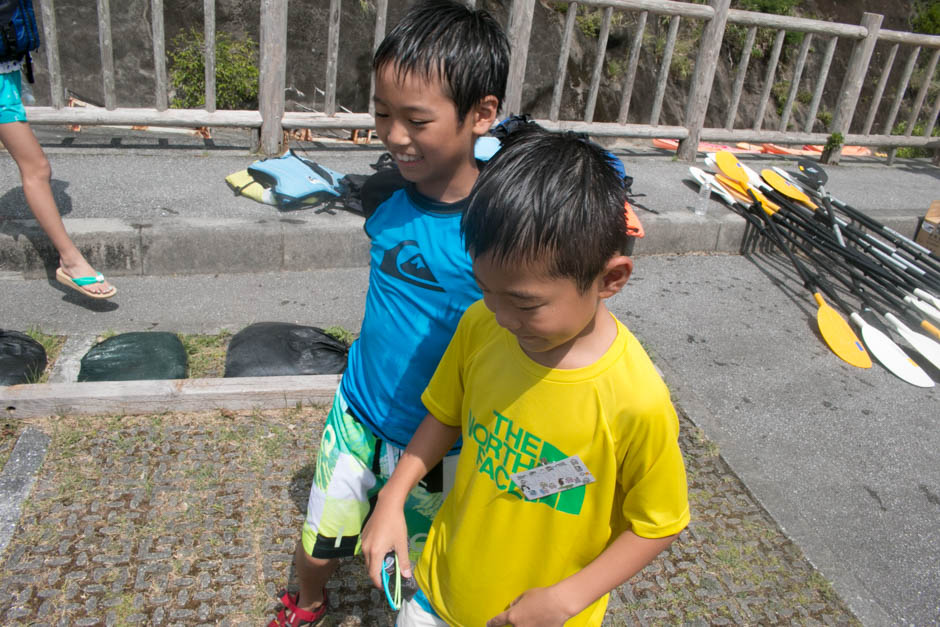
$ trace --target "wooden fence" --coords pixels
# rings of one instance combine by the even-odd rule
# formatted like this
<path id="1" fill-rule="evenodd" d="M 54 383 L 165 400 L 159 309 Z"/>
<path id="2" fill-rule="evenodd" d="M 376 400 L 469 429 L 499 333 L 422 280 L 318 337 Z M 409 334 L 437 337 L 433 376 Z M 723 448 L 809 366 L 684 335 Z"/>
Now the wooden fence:
<path id="1" fill-rule="evenodd" d="M 912 133 L 924 109 L 940 53 L 940 37 L 883 29 L 881 14 L 864 13 L 859 24 L 845 24 L 730 9 L 730 0 L 712 0 L 706 5 L 666 0 L 584 0 L 568 2 L 548 119 L 538 120 L 547 127 L 587 132 L 594 136 L 637 138 L 670 138 L 679 140 L 679 158 L 693 162 L 699 141 L 798 144 L 824 144 L 834 132 L 843 135 L 845 144 L 888 147 L 891 151 L 900 146 L 927 146 L 940 110 L 940 97 L 936 97 L 925 119 L 923 137 Z M 28 108 L 30 121 L 37 124 L 110 124 L 164 126 L 251 127 L 260 129 L 260 152 L 276 155 L 282 149 L 283 129 L 373 129 L 372 110 L 356 113 L 337 111 L 337 71 L 339 51 L 341 0 L 330 0 L 324 111 L 304 112 L 285 111 L 285 84 L 287 64 L 287 0 L 261 0 L 259 107 L 257 111 L 216 110 L 215 75 L 215 0 L 204 0 L 206 104 L 202 109 L 168 109 L 163 0 L 151 0 L 154 67 L 154 108 L 119 107 L 115 97 L 115 77 L 109 0 L 96 0 L 105 108 L 66 108 L 58 51 L 54 0 L 40 0 L 45 52 L 51 92 L 51 106 Z M 580 119 L 558 119 L 578 11 L 602 11 L 585 111 Z M 659 125 L 681 21 L 685 20 L 702 27 L 681 125 Z M 607 44 L 612 21 L 617 14 L 627 14 L 635 22 L 622 79 L 619 110 L 616 120 L 596 121 L 595 113 L 602 77 L 609 59 Z M 507 25 L 512 53 L 505 113 L 520 112 L 533 19 L 537 6 L 535 0 L 512 0 Z M 650 116 L 642 121 L 630 115 L 640 55 L 658 54 L 643 43 L 650 15 L 668 20 L 668 31 L 659 62 Z M 732 26 L 747 33 L 736 66 L 732 97 L 721 127 L 704 126 L 724 39 Z M 751 121 L 737 119 L 755 37 L 768 31 L 774 33 L 756 113 Z M 762 128 L 788 32 L 802 35 L 777 129 Z M 816 77 L 801 127 L 794 129 L 793 113 L 798 97 L 804 101 L 809 90 L 800 90 L 803 73 L 815 63 Z M 877 83 L 860 132 L 850 133 L 864 83 L 876 79 Z M 826 132 L 814 132 L 815 120 L 827 90 L 840 90 Z M 376 16 L 372 50 L 385 36 L 388 0 L 374 0 Z M 851 56 L 843 77 L 830 77 L 830 68 L 838 45 L 851 46 Z M 886 61 L 879 71 L 870 65 L 877 45 L 888 47 Z M 904 102 L 908 104 L 903 136 L 891 134 Z M 921 85 L 913 99 L 907 95 L 914 71 L 921 71 Z M 886 111 L 879 105 L 891 84 L 895 95 Z M 895 79 L 894 65 L 898 56 L 907 54 L 901 76 Z M 831 163 L 839 159 L 839 151 L 826 156 Z M 922 56 L 930 55 L 925 67 L 917 65 Z"/>

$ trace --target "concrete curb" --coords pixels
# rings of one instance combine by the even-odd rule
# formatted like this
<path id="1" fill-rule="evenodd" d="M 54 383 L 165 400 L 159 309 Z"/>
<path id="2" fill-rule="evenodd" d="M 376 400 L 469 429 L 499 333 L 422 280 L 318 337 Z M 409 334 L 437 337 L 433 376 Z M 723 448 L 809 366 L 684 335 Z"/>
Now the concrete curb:
<path id="1" fill-rule="evenodd" d="M 277 219 L 169 218 L 141 224 L 109 219 L 65 219 L 66 228 L 93 266 L 109 276 L 145 276 L 314 270 L 349 267 L 365 267 L 368 263 L 368 240 L 362 229 L 363 218 L 342 210 L 308 219 L 282 217 Z M 635 243 L 634 255 L 706 253 L 739 253 L 747 224 L 741 217 L 717 205 L 706 217 L 696 216 L 684 208 L 655 214 L 639 212 L 647 236 Z M 43 278 L 58 262 L 51 244 L 33 220 L 0 220 L 0 272 L 20 273 L 27 278 Z M 899 232 L 913 237 L 921 216 L 917 210 L 870 216 Z"/>
<path id="2" fill-rule="evenodd" d="M 177 218 L 140 224 L 104 219 L 64 219 L 66 228 L 89 262 L 98 270 L 111 276 L 235 273 L 321 269 L 362 266 L 368 264 L 368 240 L 362 231 L 362 218 L 344 211 L 316 220 L 282 218 L 275 220 L 258 219 Z M 0 224 L 0 271 L 20 272 L 27 278 L 42 278 L 58 261 L 51 244 L 33 220 L 9 220 Z"/>
<path id="3" fill-rule="evenodd" d="M 45 457 L 50 440 L 49 436 L 37 429 L 28 426 L 21 434 L 13 450 L 0 475 L 0 554 L 4 551 L 12 536 L 19 521 L 23 504 L 29 495 L 35 482 L 40 467 Z"/>

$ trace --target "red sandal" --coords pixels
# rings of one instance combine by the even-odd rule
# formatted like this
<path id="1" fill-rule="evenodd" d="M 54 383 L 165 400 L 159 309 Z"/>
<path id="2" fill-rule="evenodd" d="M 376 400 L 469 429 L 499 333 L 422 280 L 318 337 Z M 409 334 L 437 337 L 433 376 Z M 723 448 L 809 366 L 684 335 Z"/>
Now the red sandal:
<path id="1" fill-rule="evenodd" d="M 286 589 L 279 592 L 279 600 L 283 606 L 279 612 L 276 618 L 269 623 L 267 627 L 299 627 L 303 625 L 311 625 L 321 619 L 326 613 L 328 609 L 328 599 L 325 587 L 323 590 L 323 601 L 321 605 L 313 611 L 307 610 L 297 607 L 297 600 L 299 596 L 299 592 L 292 597 Z"/>

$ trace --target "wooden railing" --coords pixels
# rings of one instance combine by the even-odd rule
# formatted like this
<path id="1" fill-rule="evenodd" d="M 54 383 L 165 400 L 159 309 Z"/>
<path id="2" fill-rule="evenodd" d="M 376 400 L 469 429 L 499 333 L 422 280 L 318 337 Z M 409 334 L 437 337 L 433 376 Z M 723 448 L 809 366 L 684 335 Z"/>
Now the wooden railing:
<path id="1" fill-rule="evenodd" d="M 940 37 L 881 29 L 882 15 L 865 13 L 859 24 L 844 24 L 730 9 L 730 0 L 711 0 L 705 5 L 666 0 L 583 0 L 568 3 L 548 119 L 538 120 L 549 128 L 577 130 L 596 136 L 679 139 L 679 158 L 693 161 L 699 141 L 730 142 L 770 142 L 786 144 L 823 144 L 837 132 L 847 144 L 889 147 L 891 159 L 897 146 L 927 146 L 940 109 L 939 96 L 924 121 L 925 135 L 915 137 L 912 132 L 921 115 L 940 56 Z M 52 106 L 28 108 L 29 119 L 36 124 L 120 124 L 162 126 L 254 127 L 260 130 L 260 152 L 274 155 L 282 149 L 283 129 L 372 129 L 372 109 L 358 113 L 338 112 L 336 99 L 341 0 L 330 0 L 324 111 L 302 112 L 285 111 L 285 80 L 287 64 L 287 0 L 261 0 L 259 109 L 255 111 L 215 110 L 215 0 L 204 0 L 206 106 L 201 109 L 169 109 L 162 0 L 152 0 L 155 107 L 119 107 L 116 101 L 109 0 L 97 0 L 104 108 L 67 108 L 65 102 L 59 58 L 53 0 L 40 0 L 45 50 Z M 585 108 L 581 119 L 559 119 L 567 68 L 579 7 L 603 10 Z M 703 25 L 681 125 L 661 125 L 660 119 L 681 20 L 699 20 Z M 594 119 L 607 57 L 607 43 L 614 12 L 630 12 L 635 18 L 620 94 L 619 112 L 615 120 L 601 121 Z M 536 0 L 513 0 L 508 21 L 512 53 L 505 113 L 520 112 Z M 644 49 L 644 35 L 650 14 L 668 17 L 669 28 L 658 69 L 650 114 L 644 121 L 630 114 L 640 56 L 654 53 Z M 723 40 L 729 23 L 746 29 L 745 41 L 736 67 L 731 99 L 720 127 L 704 126 Z M 755 116 L 736 127 L 751 53 L 759 28 L 775 31 Z M 802 33 L 786 99 L 776 130 L 763 127 L 787 33 Z M 890 46 L 860 132 L 850 133 L 865 79 L 874 81 L 871 61 L 876 45 Z M 817 77 L 800 130 L 791 130 L 793 113 L 804 71 L 812 63 L 818 63 Z M 815 120 L 827 90 L 839 89 L 831 120 L 825 132 L 813 132 Z M 841 80 L 829 80 L 830 67 L 840 41 L 853 46 L 847 69 Z M 894 74 L 894 63 L 902 48 L 908 54 L 900 79 L 895 81 L 894 99 L 886 112 L 880 112 L 881 102 Z M 385 34 L 388 0 L 375 0 L 374 50 Z M 919 90 L 912 100 L 906 95 L 922 51 L 930 54 Z M 906 98 L 909 111 L 903 136 L 891 134 Z M 813 42 L 824 41 L 821 51 L 814 51 Z M 838 150 L 829 159 L 838 161 Z"/>

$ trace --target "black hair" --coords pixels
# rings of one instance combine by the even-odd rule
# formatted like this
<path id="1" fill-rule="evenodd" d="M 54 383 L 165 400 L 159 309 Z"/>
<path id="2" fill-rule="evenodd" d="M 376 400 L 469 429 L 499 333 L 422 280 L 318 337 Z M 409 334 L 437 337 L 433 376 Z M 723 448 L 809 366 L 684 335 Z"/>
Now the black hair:
<path id="1" fill-rule="evenodd" d="M 507 137 L 502 147 L 483 169 L 470 194 L 461 227 L 467 249 L 474 258 L 489 253 L 497 265 L 523 264 L 547 261 L 550 276 L 572 278 L 583 293 L 598 278 L 609 259 L 623 250 L 628 240 L 625 212 L 625 191 L 622 178 L 612 165 L 611 154 L 582 136 L 571 133 L 551 133 L 533 123 Z"/>
<path id="2" fill-rule="evenodd" d="M 429 79 L 439 79 L 444 87 L 444 91 L 455 103 L 459 121 L 462 122 L 473 107 L 489 94 L 495 96 L 501 105 L 505 95 L 510 53 L 508 39 L 495 18 L 485 10 L 472 10 L 454 0 L 425 0 L 412 7 L 379 45 L 373 58 L 373 68 L 376 72 L 389 65 L 394 66 L 399 78 L 411 73 Z"/>

